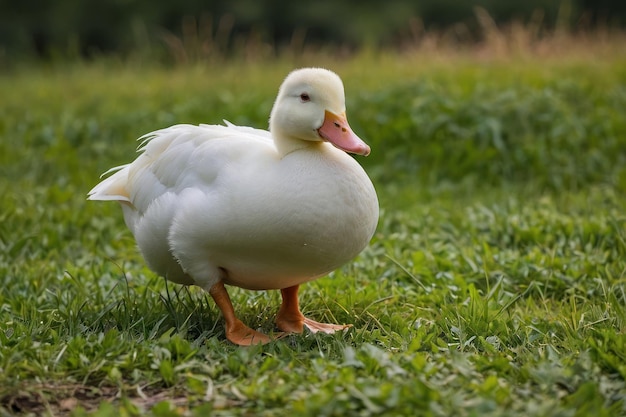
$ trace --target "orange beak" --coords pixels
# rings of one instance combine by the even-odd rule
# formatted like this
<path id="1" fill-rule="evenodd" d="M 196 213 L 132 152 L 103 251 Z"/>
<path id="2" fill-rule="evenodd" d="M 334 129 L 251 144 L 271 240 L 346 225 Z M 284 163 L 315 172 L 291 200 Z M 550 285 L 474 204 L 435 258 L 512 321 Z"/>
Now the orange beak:
<path id="1" fill-rule="evenodd" d="M 318 133 L 322 138 L 331 143 L 336 147 L 346 152 L 366 156 L 370 154 L 370 147 L 351 130 L 344 112 L 340 116 L 326 110 L 323 125 L 318 129 Z"/>

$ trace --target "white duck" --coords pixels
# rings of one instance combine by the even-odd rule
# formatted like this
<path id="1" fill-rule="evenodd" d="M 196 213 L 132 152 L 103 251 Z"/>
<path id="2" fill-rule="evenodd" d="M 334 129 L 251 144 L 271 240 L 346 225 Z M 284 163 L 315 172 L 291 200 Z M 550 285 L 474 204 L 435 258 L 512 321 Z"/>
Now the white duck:
<path id="1" fill-rule="evenodd" d="M 140 155 L 133 163 L 111 169 L 116 172 L 91 190 L 88 198 L 92 200 L 115 200 L 121 203 L 126 224 L 132 232 L 149 267 L 173 282 L 198 285 L 209 292 L 224 316 L 227 339 L 236 344 L 245 345 L 270 342 L 271 338 L 246 326 L 237 318 L 224 284 L 255 290 L 281 289 L 282 304 L 277 314 L 276 326 L 284 332 L 302 332 L 304 327 L 316 332 L 332 333 L 350 326 L 319 323 L 304 317 L 299 308 L 297 293 L 299 285 L 329 273 L 359 254 L 369 242 L 376 228 L 378 217 L 378 203 L 374 187 L 364 170 L 347 152 L 368 156 L 370 149 L 351 129 L 345 115 L 344 89 L 340 77 L 327 69 L 307 68 L 291 72 L 281 86 L 270 117 L 270 131 L 231 125 L 177 125 L 144 135 Z"/>

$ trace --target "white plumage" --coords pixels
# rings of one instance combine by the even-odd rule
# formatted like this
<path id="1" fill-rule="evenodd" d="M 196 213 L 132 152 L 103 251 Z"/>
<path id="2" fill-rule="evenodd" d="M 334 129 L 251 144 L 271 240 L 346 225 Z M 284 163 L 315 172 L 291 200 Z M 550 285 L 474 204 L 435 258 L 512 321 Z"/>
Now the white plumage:
<path id="1" fill-rule="evenodd" d="M 324 275 L 353 258 L 367 245 L 374 232 L 378 217 L 378 203 L 373 185 L 360 165 L 345 152 L 368 154 L 370 150 L 351 130 L 345 117 L 343 85 L 334 73 L 321 69 L 303 69 L 291 73 L 281 87 L 270 120 L 270 132 L 232 125 L 177 125 L 144 135 L 139 157 L 133 163 L 109 170 L 114 173 L 89 192 L 90 200 L 115 200 L 121 203 L 125 220 L 150 268 L 176 283 L 197 285 L 210 292 L 225 316 L 227 338 L 237 344 L 266 343 L 270 338 L 245 326 L 236 318 L 223 283 L 256 290 L 282 289 L 283 301 L 277 320 L 278 327 L 285 331 L 302 331 L 303 325 L 314 331 L 332 332 L 347 327 L 318 323 L 303 317 L 297 305 L 298 285 Z"/>

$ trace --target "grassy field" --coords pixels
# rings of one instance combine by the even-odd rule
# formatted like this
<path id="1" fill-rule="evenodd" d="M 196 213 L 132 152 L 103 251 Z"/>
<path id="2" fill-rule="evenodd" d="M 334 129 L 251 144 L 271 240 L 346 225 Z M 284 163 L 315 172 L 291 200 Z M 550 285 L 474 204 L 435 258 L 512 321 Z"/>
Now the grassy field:
<path id="1" fill-rule="evenodd" d="M 626 53 L 598 42 L 562 54 L 501 56 L 425 51 L 396 55 L 366 54 L 343 60 L 304 56 L 246 65 L 233 63 L 167 69 L 107 62 L 15 70 L 0 76 L 0 349 L 0 415 L 195 416 L 366 416 L 370 415 L 479 416 L 618 416 L 626 413 Z M 372 244 L 359 258 L 329 276 L 302 287 L 301 301 L 304 312 L 317 319 L 355 324 L 347 333 L 332 336 L 294 335 L 262 347 L 238 348 L 225 341 L 220 313 L 204 292 L 167 283 L 146 268 L 123 221 L 118 204 L 86 202 L 86 194 L 107 168 L 132 160 L 140 134 L 176 123 L 218 123 L 222 120 L 264 128 L 278 85 L 291 67 L 323 64 L 337 71 L 346 83 L 349 119 L 355 131 L 372 145 L 372 156 L 358 159 L 371 175 L 379 193 L 382 216 Z M 231 290 L 233 301 L 244 322 L 270 332 L 280 296 L 275 292 Z"/>

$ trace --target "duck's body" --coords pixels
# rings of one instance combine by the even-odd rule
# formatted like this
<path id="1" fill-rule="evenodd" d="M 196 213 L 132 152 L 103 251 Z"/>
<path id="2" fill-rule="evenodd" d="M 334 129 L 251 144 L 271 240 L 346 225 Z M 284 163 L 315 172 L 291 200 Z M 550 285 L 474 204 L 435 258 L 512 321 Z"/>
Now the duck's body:
<path id="1" fill-rule="evenodd" d="M 344 118 L 328 120 L 328 112 L 322 121 L 312 120 L 314 129 L 304 128 L 301 135 L 288 132 L 294 128 L 286 125 L 302 116 L 280 114 L 281 106 L 292 114 L 299 105 L 279 95 L 272 116 L 272 132 L 236 126 L 178 125 L 146 135 L 141 155 L 132 163 L 121 167 L 90 192 L 90 199 L 121 201 L 126 222 L 150 268 L 176 283 L 197 285 L 209 291 L 225 314 L 229 339 L 240 345 L 270 340 L 247 327 L 244 335 L 229 333 L 229 300 L 222 284 L 256 290 L 282 289 L 284 302 L 277 323 L 285 331 L 301 331 L 302 324 L 293 325 L 291 316 L 297 316 L 297 286 L 326 274 L 353 258 L 367 245 L 374 232 L 378 217 L 378 206 L 375 191 L 366 173 L 351 156 L 322 139 L 331 140 L 346 150 L 366 154 L 370 149 L 356 137 L 339 137 L 352 133 Z M 315 83 L 303 75 L 328 77 L 328 71 L 306 69 L 291 93 L 287 80 L 281 89 L 282 95 L 302 94 L 299 107 L 312 114 L 313 94 L 318 95 L 324 111 L 341 114 L 342 109 L 329 109 Z M 318 323 L 302 318 L 303 324 L 314 323 L 311 329 L 330 332 L 345 327 Z M 339 105 L 343 104 L 343 88 Z"/>

